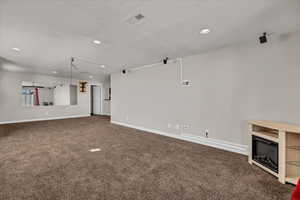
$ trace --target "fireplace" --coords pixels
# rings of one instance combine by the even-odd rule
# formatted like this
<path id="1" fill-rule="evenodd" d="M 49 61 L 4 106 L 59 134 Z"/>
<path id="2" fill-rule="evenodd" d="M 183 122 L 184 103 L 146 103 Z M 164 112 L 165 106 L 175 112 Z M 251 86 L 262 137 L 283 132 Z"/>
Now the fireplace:
<path id="1" fill-rule="evenodd" d="M 277 173 L 278 173 L 278 143 L 259 137 L 252 135 L 252 159 L 262 165 Z"/>

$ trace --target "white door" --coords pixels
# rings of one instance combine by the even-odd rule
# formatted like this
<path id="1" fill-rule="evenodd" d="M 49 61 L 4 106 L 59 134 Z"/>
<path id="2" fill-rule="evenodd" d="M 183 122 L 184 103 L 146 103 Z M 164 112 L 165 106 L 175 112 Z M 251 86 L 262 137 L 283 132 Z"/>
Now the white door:
<path id="1" fill-rule="evenodd" d="M 93 86 L 92 89 L 93 87 L 93 114 L 99 115 L 102 114 L 101 111 L 101 87 L 97 86 Z"/>

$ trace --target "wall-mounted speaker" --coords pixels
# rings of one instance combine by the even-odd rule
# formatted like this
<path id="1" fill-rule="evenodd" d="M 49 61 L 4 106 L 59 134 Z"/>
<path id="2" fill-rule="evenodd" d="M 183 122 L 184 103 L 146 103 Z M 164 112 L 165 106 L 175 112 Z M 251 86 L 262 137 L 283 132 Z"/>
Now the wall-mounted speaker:
<path id="1" fill-rule="evenodd" d="M 267 38 L 267 34 L 265 31 L 262 36 L 259 37 L 260 44 L 263 44 L 268 42 Z"/>
<path id="2" fill-rule="evenodd" d="M 166 64 L 167 64 L 167 63 L 169 59 L 168 57 L 167 57 L 163 59 L 163 63 Z"/>

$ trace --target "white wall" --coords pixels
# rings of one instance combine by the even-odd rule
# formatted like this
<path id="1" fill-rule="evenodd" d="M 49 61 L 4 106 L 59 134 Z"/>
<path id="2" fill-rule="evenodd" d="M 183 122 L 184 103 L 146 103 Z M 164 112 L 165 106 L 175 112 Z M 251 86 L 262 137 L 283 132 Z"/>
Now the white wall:
<path id="1" fill-rule="evenodd" d="M 184 79 L 192 80 L 192 87 L 182 87 L 179 83 L 179 71 L 178 64 L 169 64 L 126 74 L 115 74 L 111 75 L 112 93 L 112 121 L 119 122 L 148 129 L 153 129 L 179 136 L 180 131 L 176 129 L 176 124 L 186 124 L 192 126 L 183 132 L 199 136 L 204 136 L 205 129 L 209 129 L 209 137 L 220 140 L 243 145 L 247 145 L 247 121 L 251 119 L 276 120 L 300 124 L 300 53 L 300 32 L 288 35 L 274 36 L 270 43 L 260 45 L 254 42 L 232 47 L 228 47 L 189 57 L 183 59 L 184 71 Z M 167 128 L 169 123 L 172 128 Z"/>
<path id="2" fill-rule="evenodd" d="M 79 90 L 79 86 L 77 85 L 70 85 L 70 105 L 77 105 L 78 96 Z"/>
<path id="3" fill-rule="evenodd" d="M 45 85 L 50 83 L 61 83 L 68 82 L 68 79 L 49 76 L 32 74 L 30 73 L 18 73 L 12 72 L 0 71 L 0 124 L 18 121 L 29 120 L 27 121 L 41 119 L 58 118 L 78 116 L 85 116 L 90 115 L 90 90 L 86 93 L 78 93 L 78 105 L 58 106 L 44 106 L 26 107 L 22 106 L 21 85 L 22 81 L 35 81 Z M 93 83 L 101 84 L 101 83 L 94 79 Z M 79 81 L 74 80 L 77 84 Z"/>
<path id="4" fill-rule="evenodd" d="M 70 85 L 68 84 L 60 84 L 62 85 L 57 85 L 54 90 L 54 105 L 70 105 Z"/>

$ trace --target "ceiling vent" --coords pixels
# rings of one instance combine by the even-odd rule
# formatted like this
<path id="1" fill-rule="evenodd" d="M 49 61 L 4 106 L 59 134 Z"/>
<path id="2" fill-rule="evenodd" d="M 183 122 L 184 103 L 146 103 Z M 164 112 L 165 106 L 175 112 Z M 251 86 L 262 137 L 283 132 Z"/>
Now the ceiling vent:
<path id="1" fill-rule="evenodd" d="M 145 17 L 145 16 L 141 14 L 138 14 L 134 16 L 127 19 L 126 22 L 130 24 L 138 24 L 142 22 Z"/>

